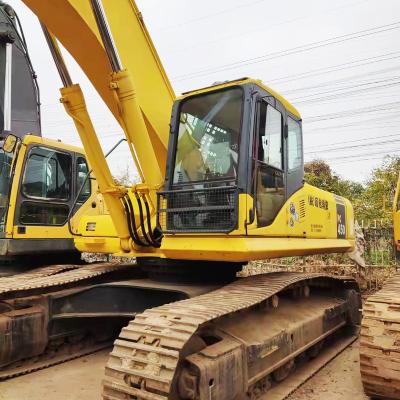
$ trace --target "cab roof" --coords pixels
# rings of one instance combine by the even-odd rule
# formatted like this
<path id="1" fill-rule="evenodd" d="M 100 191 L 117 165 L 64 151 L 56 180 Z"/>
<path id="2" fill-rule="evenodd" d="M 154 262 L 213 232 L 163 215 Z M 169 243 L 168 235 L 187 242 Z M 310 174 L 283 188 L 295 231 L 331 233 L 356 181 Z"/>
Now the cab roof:
<path id="1" fill-rule="evenodd" d="M 85 154 L 84 149 L 77 146 L 74 146 L 57 140 L 41 137 L 35 135 L 27 134 L 22 138 L 22 142 L 27 145 L 31 144 L 35 144 L 47 146 L 57 148 L 61 150 L 74 152 L 78 153 Z"/>
<path id="2" fill-rule="evenodd" d="M 266 85 L 260 80 L 245 77 L 235 80 L 220 83 L 210 86 L 183 93 L 182 96 L 178 97 L 178 100 L 180 100 L 190 96 L 196 95 L 230 87 L 235 86 L 249 84 L 253 84 L 258 86 L 266 91 L 275 97 L 278 101 L 282 103 L 285 108 L 292 114 L 301 120 L 301 116 L 298 110 L 288 101 L 282 96 Z"/>

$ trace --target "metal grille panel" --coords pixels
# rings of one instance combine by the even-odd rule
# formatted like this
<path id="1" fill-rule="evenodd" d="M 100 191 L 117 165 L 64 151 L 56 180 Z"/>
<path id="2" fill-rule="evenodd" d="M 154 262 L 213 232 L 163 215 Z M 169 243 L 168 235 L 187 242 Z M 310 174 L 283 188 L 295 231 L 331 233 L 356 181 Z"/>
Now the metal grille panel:
<path id="1" fill-rule="evenodd" d="M 170 233 L 220 232 L 227 233 L 237 228 L 238 191 L 236 186 L 222 186 L 197 189 L 187 189 L 166 191 L 158 193 L 158 225 L 163 232 Z"/>

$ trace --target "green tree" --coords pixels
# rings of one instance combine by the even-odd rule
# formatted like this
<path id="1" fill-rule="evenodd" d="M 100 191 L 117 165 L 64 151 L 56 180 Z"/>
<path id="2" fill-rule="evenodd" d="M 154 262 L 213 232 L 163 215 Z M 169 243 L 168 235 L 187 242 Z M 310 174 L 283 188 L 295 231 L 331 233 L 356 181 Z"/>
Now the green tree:
<path id="1" fill-rule="evenodd" d="M 392 218 L 392 203 L 400 171 L 400 157 L 396 156 L 387 156 L 382 163 L 382 165 L 374 169 L 371 174 L 365 185 L 348 180 L 343 179 L 334 173 L 328 164 L 322 160 L 314 160 L 305 164 L 305 179 L 308 183 L 341 196 L 348 198 L 353 204 L 356 220 L 363 221 L 381 220 L 390 223 Z"/>
<path id="2" fill-rule="evenodd" d="M 381 219 L 391 223 L 392 217 L 392 203 L 400 171 L 400 156 L 386 156 L 382 164 L 382 165 L 372 171 L 371 175 L 366 184 L 366 188 L 361 197 L 359 206 L 360 210 L 359 212 L 363 219 L 370 220 Z"/>
<path id="3" fill-rule="evenodd" d="M 334 173 L 329 165 L 324 160 L 314 160 L 305 164 L 305 182 L 322 189 L 347 198 L 352 202 L 358 201 L 364 191 L 364 188 L 362 184 L 348 180 L 343 179 Z"/>

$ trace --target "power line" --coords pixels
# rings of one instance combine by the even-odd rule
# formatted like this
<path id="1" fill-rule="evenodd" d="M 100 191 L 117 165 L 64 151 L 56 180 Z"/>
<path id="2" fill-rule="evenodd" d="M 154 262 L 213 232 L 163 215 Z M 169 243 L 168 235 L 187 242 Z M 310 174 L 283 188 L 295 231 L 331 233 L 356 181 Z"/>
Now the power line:
<path id="1" fill-rule="evenodd" d="M 378 147 L 391 145 L 389 146 L 392 146 L 394 142 L 395 143 L 400 142 L 399 140 L 388 143 L 387 141 L 379 142 L 374 142 L 363 144 L 355 145 L 345 146 L 334 148 L 329 148 L 321 150 L 311 151 L 305 152 L 305 154 L 319 154 L 323 153 L 340 151 L 352 149 L 356 149 L 363 148 L 371 146 L 378 146 Z"/>
<path id="2" fill-rule="evenodd" d="M 338 156 L 332 158 L 328 158 L 325 160 L 330 161 L 340 159 L 340 160 L 345 159 L 350 159 L 348 158 L 355 159 L 361 157 L 378 155 L 382 155 L 382 151 L 378 151 L 380 152 L 367 153 L 363 153 L 357 154 L 352 155 Z M 400 149 L 391 149 L 390 152 L 400 152 Z"/>
<path id="3" fill-rule="evenodd" d="M 394 102 L 383 104 L 378 105 L 380 106 L 371 106 L 354 109 L 347 110 L 334 113 L 323 114 L 309 117 L 305 120 L 309 123 L 321 121 L 326 120 L 341 118 L 351 116 L 357 116 L 361 114 L 368 113 L 372 112 L 385 111 L 393 109 L 400 107 L 400 101 Z"/>
<path id="4" fill-rule="evenodd" d="M 348 143 L 355 143 L 362 142 L 375 139 L 381 139 L 386 138 L 399 137 L 399 134 L 389 134 L 391 135 L 377 136 L 372 137 L 368 138 L 365 138 L 347 141 L 345 142 Z M 342 145 L 343 143 L 343 141 L 339 142 L 338 142 L 322 145 L 316 145 L 308 147 L 308 149 L 317 147 L 319 148 L 329 146 Z"/>
<path id="5" fill-rule="evenodd" d="M 370 87 L 347 91 L 341 92 L 327 96 L 323 97 L 319 97 L 310 99 L 307 98 L 303 101 L 301 97 L 297 99 L 292 99 L 291 102 L 297 104 L 301 103 L 305 103 L 309 104 L 326 100 L 336 99 L 340 96 L 346 96 L 350 97 L 355 95 L 361 93 L 369 92 L 386 88 L 392 88 L 400 84 L 400 81 L 394 82 Z"/>
<path id="6" fill-rule="evenodd" d="M 376 160 L 381 160 L 387 157 L 389 155 L 387 154 L 383 156 L 373 157 L 364 158 L 352 160 L 348 160 L 340 161 L 341 164 L 352 163 L 367 161 Z M 398 157 L 400 154 L 397 154 L 397 151 L 396 154 L 393 155 Z"/>
<path id="7" fill-rule="evenodd" d="M 186 20 L 183 22 L 176 24 L 164 27 L 159 29 L 159 32 L 163 32 L 169 30 L 177 28 L 204 20 L 231 12 L 237 9 L 249 7 L 253 5 L 265 2 L 267 0 L 257 0 L 248 3 L 239 5 L 221 10 L 219 11 L 194 18 Z"/>
<path id="8" fill-rule="evenodd" d="M 324 130 L 329 130 L 348 127 L 349 128 L 357 127 L 364 123 L 377 122 L 384 120 L 383 122 L 387 121 L 387 116 L 381 116 L 383 117 L 357 121 L 356 121 L 346 124 L 338 125 L 334 125 L 322 127 L 318 129 L 314 129 L 319 131 Z M 388 122 L 400 122 L 396 119 L 394 119 L 400 117 L 395 114 L 397 117 L 393 117 L 393 121 L 389 120 Z M 321 121 L 317 121 L 315 122 L 319 122 Z"/>
<path id="9" fill-rule="evenodd" d="M 261 31 L 265 32 L 266 31 L 283 25 L 290 24 L 306 19 L 314 18 L 321 14 L 321 13 L 325 16 L 330 13 L 333 12 L 351 7 L 371 1 L 372 0 L 362 0 L 358 1 L 337 7 L 329 8 L 318 12 L 314 14 L 308 12 L 307 14 L 284 20 L 274 23 L 273 24 L 270 20 L 268 24 L 263 23 L 263 24 L 249 30 L 243 31 L 236 29 L 234 34 L 231 34 L 223 36 L 218 35 L 218 39 L 209 40 L 195 43 L 191 43 L 190 46 L 180 47 L 179 49 L 179 53 L 185 53 L 189 50 L 193 50 L 194 48 L 208 46 L 223 41 L 226 43 L 228 40 L 238 36 L 242 37 L 246 35 Z M 210 13 L 210 18 L 212 15 Z"/>
<path id="10" fill-rule="evenodd" d="M 246 59 L 222 65 L 216 67 L 212 67 L 175 77 L 174 80 L 178 81 L 187 80 L 191 78 L 203 76 L 212 73 L 225 71 L 239 68 L 245 65 L 249 65 L 267 61 L 278 58 L 300 53 L 318 48 L 340 43 L 389 31 L 400 28 L 400 21 L 397 22 L 380 26 L 343 35 L 299 46 L 281 51 L 265 54 L 261 56 Z"/>
<path id="11" fill-rule="evenodd" d="M 379 62 L 388 61 L 400 58 L 399 51 L 396 51 L 377 56 L 370 57 L 349 62 L 335 65 L 329 67 L 325 67 L 304 72 L 285 76 L 268 80 L 268 83 L 274 83 L 284 81 L 284 83 L 306 78 L 325 74 L 344 70 L 377 63 Z M 392 56 L 385 58 L 376 60 L 379 58 L 385 57 L 388 56 Z M 361 63 L 365 61 L 368 62 Z"/>
<path id="12" fill-rule="evenodd" d="M 353 163 L 365 161 L 380 160 L 381 160 L 389 156 L 389 154 L 386 154 L 386 155 L 375 157 L 362 158 L 356 159 L 342 160 L 341 159 L 340 164 Z M 333 164 L 336 164 L 335 160 L 331 163 L 331 162 L 328 163 Z M 398 157 L 400 154 L 396 154 L 398 153 L 394 154 L 393 155 Z M 313 161 L 313 159 L 310 159 L 310 161 Z M 327 161 L 329 160 L 325 160 L 325 161 L 329 162 Z M 306 162 L 308 162 L 307 160 Z"/>
<path id="13" fill-rule="evenodd" d="M 384 87 L 388 85 L 380 85 L 377 84 L 389 82 L 393 82 L 393 84 L 398 84 L 399 82 L 400 76 L 394 76 L 396 77 L 392 77 L 373 81 L 370 81 L 366 83 L 361 83 L 335 89 L 331 89 L 326 91 L 305 95 L 292 99 L 292 101 L 300 101 L 305 99 L 307 101 L 308 98 L 321 95 L 328 94 L 336 93 L 345 90 L 359 88 L 366 86 L 372 85 L 379 85 L 374 87 L 370 88 L 364 88 L 367 89 L 373 89 L 379 87 Z M 348 93 L 353 92 L 355 91 L 350 91 L 346 92 L 342 92 L 344 93 Z M 314 100 L 313 98 L 309 100 Z"/>
<path id="14" fill-rule="evenodd" d="M 281 91 L 284 96 L 288 96 L 288 95 L 296 92 L 311 91 L 311 93 L 313 89 L 317 89 L 325 87 L 334 86 L 340 86 L 341 83 L 368 84 L 372 82 L 369 80 L 359 80 L 363 77 L 368 77 L 382 74 L 393 71 L 400 71 L 400 65 L 395 65 L 395 66 L 388 68 L 372 71 L 366 73 L 349 76 L 339 79 L 325 81 L 321 83 L 310 86 L 308 86 L 285 90 Z M 346 89 L 346 87 L 340 87 L 340 89 Z"/>

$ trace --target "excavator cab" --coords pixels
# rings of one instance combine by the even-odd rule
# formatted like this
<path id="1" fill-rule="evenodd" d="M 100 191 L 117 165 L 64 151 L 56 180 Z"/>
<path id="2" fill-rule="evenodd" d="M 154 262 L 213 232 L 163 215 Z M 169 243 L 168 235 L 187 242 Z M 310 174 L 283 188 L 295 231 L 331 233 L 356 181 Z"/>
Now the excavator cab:
<path id="1" fill-rule="evenodd" d="M 304 182 L 304 169 L 301 115 L 289 102 L 258 80 L 244 78 L 184 94 L 173 105 L 164 190 L 158 192 L 158 227 L 164 233 L 161 249 L 168 257 L 181 258 L 177 243 L 187 235 L 197 235 L 195 242 L 185 241 L 185 251 L 195 258 L 201 257 L 203 249 L 207 248 L 214 259 L 240 262 L 269 257 L 278 257 L 289 254 L 308 254 L 313 252 L 344 251 L 350 249 L 354 241 L 353 209 L 348 200 L 310 185 Z M 235 249 L 227 255 L 224 241 L 228 236 Z"/>
<path id="2" fill-rule="evenodd" d="M 228 233 L 238 230 L 243 232 L 271 225 L 290 196 L 303 186 L 303 163 L 301 119 L 296 109 L 257 80 L 244 79 L 186 95 L 175 103 L 173 110 L 165 190 L 159 194 L 160 200 L 159 222 L 163 231 L 167 233 L 188 232 L 219 232 Z M 161 206 L 166 199 L 166 207 Z"/>
<path id="3" fill-rule="evenodd" d="M 81 149 L 54 140 L 46 139 L 33 135 L 27 135 L 22 139 L 9 134 L 5 139 L 0 151 L 0 260 L 3 264 L 28 258 L 31 265 L 35 258 L 39 262 L 42 257 L 46 257 L 46 262 L 54 257 L 63 261 L 69 260 L 79 262 L 80 256 L 73 243 L 74 217 L 79 218 L 84 209 L 88 215 L 99 212 L 96 181 L 85 178 L 89 171 L 88 163 Z"/>

